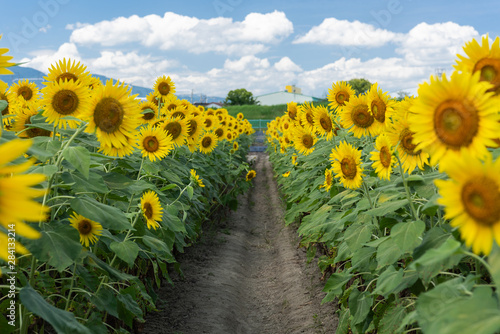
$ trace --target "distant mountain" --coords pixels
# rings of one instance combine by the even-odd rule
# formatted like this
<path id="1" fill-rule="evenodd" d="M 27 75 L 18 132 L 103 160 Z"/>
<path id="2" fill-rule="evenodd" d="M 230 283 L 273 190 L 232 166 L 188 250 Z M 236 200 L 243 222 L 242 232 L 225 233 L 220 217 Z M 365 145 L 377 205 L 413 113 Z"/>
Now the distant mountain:
<path id="1" fill-rule="evenodd" d="M 44 86 L 42 82 L 46 81 L 43 77 L 47 76 L 45 73 L 29 67 L 15 66 L 8 68 L 15 74 L 9 75 L 4 75 L 0 76 L 0 80 L 4 81 L 9 85 L 22 79 L 28 79 L 33 82 L 36 83 L 39 88 L 43 88 Z M 187 94 L 180 94 L 176 96 L 180 99 L 185 99 L 193 103 L 200 102 L 223 102 L 225 98 L 213 96 L 209 96 L 203 95 L 203 101 L 200 101 L 200 94 L 193 95 L 193 101 L 191 101 L 191 95 Z M 145 97 L 153 90 L 150 88 L 142 87 L 140 86 L 130 85 L 132 88 L 132 94 L 138 94 L 139 97 Z M 98 77 L 104 84 L 109 78 L 103 75 L 93 74 L 93 76 Z"/>

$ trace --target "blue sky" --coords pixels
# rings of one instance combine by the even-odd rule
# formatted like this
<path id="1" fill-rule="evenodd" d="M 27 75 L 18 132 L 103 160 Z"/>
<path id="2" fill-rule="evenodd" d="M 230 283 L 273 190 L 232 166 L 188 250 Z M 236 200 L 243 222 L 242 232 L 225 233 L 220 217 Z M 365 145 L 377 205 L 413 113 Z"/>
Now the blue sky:
<path id="1" fill-rule="evenodd" d="M 283 90 L 286 85 L 295 84 L 307 95 L 324 97 L 333 82 L 361 77 L 378 83 L 383 90 L 395 95 L 401 90 L 416 94 L 419 83 L 426 81 L 439 68 L 450 74 L 456 57 L 466 42 L 488 33 L 491 40 L 500 34 L 498 0 L 474 1 L 420 1 L 416 0 L 352 1 L 323 0 L 301 1 L 224 0 L 192 1 L 126 1 L 28 0 L 15 4 L 12 0 L 2 5 L 2 17 L 0 21 L 1 47 L 8 47 L 14 60 L 44 72 L 56 61 L 65 57 L 81 61 L 92 73 L 104 75 L 142 86 L 152 87 L 157 76 L 168 75 L 173 79 L 179 93 L 188 93 L 225 96 L 230 89 L 245 88 L 257 95 Z"/>

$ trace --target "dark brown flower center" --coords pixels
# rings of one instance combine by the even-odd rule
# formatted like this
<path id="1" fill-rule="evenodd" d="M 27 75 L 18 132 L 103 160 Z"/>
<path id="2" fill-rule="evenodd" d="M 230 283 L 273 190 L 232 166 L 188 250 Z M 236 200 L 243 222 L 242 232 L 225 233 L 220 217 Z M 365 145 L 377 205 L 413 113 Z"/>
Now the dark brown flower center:
<path id="1" fill-rule="evenodd" d="M 434 128 L 437 136 L 443 143 L 457 150 L 461 147 L 470 145 L 478 130 L 479 124 L 479 119 L 477 111 L 468 101 L 461 101 L 449 100 L 440 104 L 436 109 L 434 115 Z"/>
<path id="2" fill-rule="evenodd" d="M 348 93 L 343 91 L 340 91 L 336 93 L 335 98 L 336 101 L 339 105 L 344 106 L 346 101 L 347 103 L 349 100 L 349 95 Z"/>
<path id="3" fill-rule="evenodd" d="M 295 120 L 297 115 L 297 111 L 296 107 L 289 107 L 288 114 L 289 117 L 293 120 Z"/>
<path id="4" fill-rule="evenodd" d="M 223 135 L 224 134 L 224 130 L 221 128 L 217 128 L 214 133 L 215 133 L 215 135 L 219 138 L 221 138 Z"/>
<path id="5" fill-rule="evenodd" d="M 92 231 L 92 225 L 90 221 L 86 219 L 84 219 L 78 222 L 78 230 L 81 235 L 87 235 L 91 233 Z"/>
<path id="6" fill-rule="evenodd" d="M 112 97 L 107 97 L 100 100 L 97 104 L 94 111 L 94 121 L 97 126 L 101 130 L 107 133 L 113 133 L 119 129 L 123 121 L 124 115 L 124 111 L 122 106 L 120 102 L 116 99 Z"/>
<path id="7" fill-rule="evenodd" d="M 212 120 L 208 118 L 206 118 L 204 122 L 206 128 L 210 128 L 212 125 Z"/>
<path id="8" fill-rule="evenodd" d="M 308 112 L 307 112 L 305 116 L 307 121 L 310 125 L 313 125 L 314 123 L 313 117 L 312 113 Z"/>
<path id="9" fill-rule="evenodd" d="M 332 121 L 331 121 L 330 117 L 324 116 L 320 118 L 319 122 L 321 126 L 325 131 L 326 132 L 331 132 L 333 127 L 332 125 Z"/>
<path id="10" fill-rule="evenodd" d="M 374 122 L 374 118 L 368 111 L 368 106 L 365 104 L 362 104 L 354 106 L 351 112 L 351 117 L 354 124 L 358 127 L 362 128 L 366 128 L 370 127 L 373 123 Z"/>
<path id="11" fill-rule="evenodd" d="M 180 117 L 178 118 L 183 119 L 185 118 L 185 114 L 184 113 L 180 111 L 175 111 L 177 112 L 172 113 L 171 117 L 175 118 L 176 117 Z"/>
<path id="12" fill-rule="evenodd" d="M 309 134 L 304 134 L 302 137 L 302 144 L 308 149 L 310 149 L 313 145 L 314 141 L 312 136 Z"/>
<path id="13" fill-rule="evenodd" d="M 170 86 L 167 82 L 163 81 L 159 83 L 158 88 L 159 93 L 163 96 L 168 95 L 170 91 L 171 87 Z"/>
<path id="14" fill-rule="evenodd" d="M 196 133 L 197 127 L 197 121 L 193 119 L 189 119 L 187 123 L 189 127 L 188 134 L 188 136 L 191 136 Z"/>
<path id="15" fill-rule="evenodd" d="M 182 131 L 182 127 L 180 123 L 175 121 L 172 121 L 167 124 L 164 129 L 167 133 L 171 135 L 173 140 L 175 140 L 180 135 Z"/>
<path id="16" fill-rule="evenodd" d="M 212 144 L 212 138 L 208 136 L 207 136 L 205 137 L 204 137 L 201 143 L 202 147 L 205 148 L 209 148 Z"/>
<path id="17" fill-rule="evenodd" d="M 341 162 L 341 169 L 343 174 L 345 178 L 350 179 L 354 179 L 357 173 L 357 167 L 355 161 L 352 157 L 345 157 Z"/>
<path id="18" fill-rule="evenodd" d="M 79 98 L 77 94 L 73 91 L 69 90 L 61 90 L 56 93 L 53 97 L 52 102 L 52 107 L 58 114 L 63 115 L 69 115 L 73 113 L 77 110 L 79 103 Z"/>
<path id="19" fill-rule="evenodd" d="M 500 221 L 500 193 L 499 186 L 495 180 L 485 176 L 479 178 L 475 178 L 465 183 L 462 189 L 461 198 L 463 204 L 466 212 L 478 223 L 483 225 L 490 226 Z"/>
<path id="20" fill-rule="evenodd" d="M 31 100 L 33 96 L 33 92 L 31 88 L 27 86 L 21 86 L 17 91 L 18 96 L 22 96 L 26 102 Z"/>
<path id="21" fill-rule="evenodd" d="M 57 77 L 55 81 L 57 82 L 70 81 L 76 82 L 78 79 L 78 78 L 75 74 L 66 72 L 66 73 L 61 74 Z"/>
<path id="22" fill-rule="evenodd" d="M 148 220 L 152 219 L 153 215 L 153 209 L 150 203 L 146 202 L 145 204 L 144 202 L 144 206 L 143 210 L 145 215 Z"/>
<path id="23" fill-rule="evenodd" d="M 159 143 L 158 139 L 154 136 L 148 136 L 143 139 L 143 145 L 145 150 L 149 152 L 156 152 L 159 148 Z"/>
<path id="24" fill-rule="evenodd" d="M 401 131 L 399 139 L 401 146 L 406 153 L 410 155 L 416 155 L 420 154 L 420 150 L 416 152 L 415 151 L 416 146 L 413 142 L 413 134 L 415 134 L 408 129 L 409 128 L 405 128 Z"/>
<path id="25" fill-rule="evenodd" d="M 143 114 L 142 118 L 147 121 L 153 119 L 155 117 L 155 113 L 152 109 L 148 107 L 144 107 L 141 111 L 143 112 L 147 110 L 150 112 L 148 112 Z"/>
<path id="26" fill-rule="evenodd" d="M 384 123 L 385 121 L 386 105 L 382 100 L 378 99 L 372 101 L 371 106 L 372 113 L 375 119 L 379 122 Z"/>
<path id="27" fill-rule="evenodd" d="M 495 86 L 488 91 L 493 91 L 499 94 L 500 92 L 500 59 L 490 58 L 483 58 L 476 63 L 474 67 L 473 71 L 481 71 L 480 80 L 489 82 Z"/>
<path id="28" fill-rule="evenodd" d="M 387 146 L 383 146 L 380 151 L 380 161 L 382 165 L 386 168 L 387 168 L 391 165 L 392 157 L 388 147 Z"/>

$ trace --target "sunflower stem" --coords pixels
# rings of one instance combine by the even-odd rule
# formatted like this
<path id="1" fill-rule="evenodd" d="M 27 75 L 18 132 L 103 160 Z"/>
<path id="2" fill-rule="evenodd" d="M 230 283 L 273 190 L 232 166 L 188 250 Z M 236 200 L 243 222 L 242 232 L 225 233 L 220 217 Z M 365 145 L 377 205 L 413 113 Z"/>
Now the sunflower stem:
<path id="1" fill-rule="evenodd" d="M 372 209 L 374 208 L 372 200 L 370 195 L 369 192 L 368 185 L 367 187 L 366 182 L 362 182 L 364 191 L 368 199 L 371 210 Z"/>
<path id="2" fill-rule="evenodd" d="M 71 299 L 73 291 L 75 278 L 75 274 L 77 265 L 76 260 L 73 269 L 71 281 L 70 287 L 65 307 L 65 311 L 68 311 L 70 304 Z"/>
<path id="3" fill-rule="evenodd" d="M 406 179 L 404 170 L 403 170 L 401 162 L 398 156 L 396 156 L 398 160 L 400 172 L 407 197 L 407 198 L 409 202 L 412 214 L 414 220 L 417 220 L 418 218 L 417 212 L 414 205 L 409 189 L 408 184 Z"/>
<path id="4" fill-rule="evenodd" d="M 144 157 L 143 155 L 141 162 L 140 169 L 139 167 L 138 175 L 136 180 L 138 181 L 140 178 L 141 174 L 144 161 Z"/>
<path id="5" fill-rule="evenodd" d="M 476 261 L 476 273 L 479 273 L 480 275 L 479 268 L 479 264 L 482 264 L 486 270 L 487 270 L 491 277 L 492 275 L 492 270 L 490 265 L 481 257 L 473 253 L 468 251 L 462 250 L 462 253 L 467 256 L 469 256 L 475 259 Z"/>

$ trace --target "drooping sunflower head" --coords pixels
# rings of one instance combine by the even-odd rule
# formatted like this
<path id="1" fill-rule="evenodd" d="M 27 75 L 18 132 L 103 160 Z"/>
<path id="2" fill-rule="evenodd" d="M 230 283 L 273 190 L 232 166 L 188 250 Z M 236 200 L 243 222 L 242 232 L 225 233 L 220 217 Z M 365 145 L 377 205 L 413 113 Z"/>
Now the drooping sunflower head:
<path id="1" fill-rule="evenodd" d="M 256 177 L 256 172 L 255 170 L 251 170 L 247 172 L 246 177 L 246 181 L 250 181 L 254 178 Z"/>
<path id="2" fill-rule="evenodd" d="M 320 184 L 320 188 L 325 188 L 326 191 L 330 191 L 334 181 L 333 170 L 332 168 L 328 168 L 326 169 L 325 170 L 325 175 L 324 173 L 325 178 L 324 182 L 321 186 Z"/>
<path id="3" fill-rule="evenodd" d="M 393 112 L 393 108 L 395 103 L 394 100 L 391 100 L 387 92 L 384 93 L 381 88 L 379 88 L 377 82 L 371 86 L 371 87 L 367 93 L 367 103 L 369 107 L 370 112 L 375 119 L 375 121 L 381 123 L 380 131 L 384 130 L 390 121 L 390 117 Z"/>
<path id="4" fill-rule="evenodd" d="M 102 229 L 103 229 L 101 224 L 85 217 L 75 212 L 73 212 L 69 219 L 71 226 L 75 228 L 79 232 L 80 238 L 80 243 L 86 247 L 92 245 L 97 242 L 98 236 L 102 235 Z"/>
<path id="5" fill-rule="evenodd" d="M 63 60 L 59 60 L 56 64 L 52 64 L 48 71 L 48 76 L 43 78 L 49 82 L 44 82 L 45 86 L 55 82 L 66 81 L 72 81 L 77 84 L 80 84 L 87 87 L 93 83 L 91 77 L 90 72 L 86 71 L 86 66 L 74 60 L 63 58 Z"/>
<path id="6" fill-rule="evenodd" d="M 343 141 L 338 146 L 332 149 L 330 156 L 330 160 L 332 163 L 333 171 L 343 186 L 350 189 L 358 189 L 362 184 L 363 170 L 361 167 L 361 152 L 348 143 Z"/>
<path id="7" fill-rule="evenodd" d="M 157 78 L 157 79 L 154 85 L 154 90 L 155 96 L 163 101 L 165 101 L 169 95 L 170 94 L 175 94 L 175 85 L 172 81 L 170 77 L 165 77 L 165 75 L 162 76 Z"/>
<path id="8" fill-rule="evenodd" d="M 207 154 L 211 153 L 215 148 L 217 146 L 218 140 L 217 136 L 212 132 L 204 132 L 200 138 L 199 143 L 199 148 L 202 153 Z"/>
<path id="9" fill-rule="evenodd" d="M 158 109 L 157 105 L 156 105 L 150 101 L 141 101 L 138 107 L 139 111 L 141 115 L 141 120 L 142 124 L 152 124 L 158 119 L 157 117 Z"/>
<path id="10" fill-rule="evenodd" d="M 147 224 L 148 229 L 155 229 L 160 226 L 158 222 L 162 220 L 163 210 L 159 199 L 157 194 L 153 191 L 149 190 L 144 193 L 141 198 L 141 206 L 142 212 Z"/>
<path id="11" fill-rule="evenodd" d="M 493 139 L 497 138 L 500 131 L 500 113 L 498 113 L 498 105 L 500 101 L 497 96 L 492 97 L 492 93 L 487 91 L 493 86 L 488 82 L 480 81 L 479 72 L 473 74 L 454 72 L 449 80 L 444 74 L 441 78 L 431 77 L 430 83 L 424 83 L 419 86 L 418 97 L 410 109 L 408 120 L 411 131 L 415 133 L 414 137 L 418 144 L 417 149 L 427 151 L 430 155 L 432 164 L 436 165 L 439 161 L 440 166 L 455 159 L 459 156 L 462 149 L 466 149 L 479 158 L 487 154 L 487 146 L 495 146 Z"/>
<path id="12" fill-rule="evenodd" d="M 69 127 L 73 129 L 79 125 L 79 122 L 74 120 L 64 120 L 63 117 L 68 116 L 79 118 L 82 112 L 87 112 L 87 110 L 90 106 L 90 94 L 88 88 L 72 81 L 65 80 L 63 81 L 57 81 L 50 84 L 43 88 L 42 91 L 44 97 L 42 102 L 45 106 L 43 116 L 47 117 L 47 122 L 51 123 L 60 128 L 64 128 Z"/>
<path id="13" fill-rule="evenodd" d="M 347 129 L 354 134 L 354 136 L 358 138 L 369 135 L 376 136 L 380 131 L 380 123 L 375 122 L 373 115 L 369 112 L 369 108 L 366 95 L 362 95 L 358 96 L 352 96 L 340 112 L 340 121 L 343 128 Z"/>
<path id="14" fill-rule="evenodd" d="M 465 150 L 460 158 L 445 168 L 450 180 L 436 180 L 435 183 L 441 196 L 437 202 L 445 207 L 445 218 L 450 220 L 451 225 L 458 228 L 467 246 L 472 248 L 474 253 L 488 255 L 491 251 L 494 238 L 497 244 L 500 244 L 500 192 L 500 159 L 493 161 L 489 152 L 483 162 Z"/>
<path id="15" fill-rule="evenodd" d="M 11 85 L 9 89 L 10 93 L 28 103 L 32 102 L 36 100 L 40 97 L 40 91 L 34 82 L 31 82 L 27 79 L 23 80 L 18 80 L 18 82 Z"/>
<path id="16" fill-rule="evenodd" d="M 187 120 L 177 117 L 173 118 L 166 118 L 162 126 L 164 131 L 171 136 L 175 147 L 179 147 L 185 144 L 189 131 L 189 126 Z"/>
<path id="17" fill-rule="evenodd" d="M 376 151 L 371 152 L 370 160 L 373 161 L 372 165 L 379 178 L 389 180 L 393 165 L 396 163 L 396 159 L 393 154 L 393 150 L 389 140 L 387 136 L 383 133 L 377 137 L 375 147 Z"/>
<path id="18" fill-rule="evenodd" d="M 335 125 L 332 120 L 332 116 L 326 107 L 322 106 L 318 106 L 313 109 L 313 118 L 316 132 L 317 131 L 328 140 L 332 139 L 335 134 Z"/>
<path id="19" fill-rule="evenodd" d="M 329 106 L 333 109 L 339 109 L 345 106 L 345 104 L 349 101 L 351 97 L 355 95 L 355 91 L 352 89 L 351 85 L 346 82 L 342 81 L 340 82 L 336 82 L 332 84 L 332 88 L 328 90 L 328 94 L 327 97 L 329 102 L 330 100 Z"/>
<path id="20" fill-rule="evenodd" d="M 482 37 L 481 46 L 476 39 L 474 39 L 466 44 L 463 49 L 467 56 L 458 55 L 457 64 L 453 66 L 459 71 L 470 73 L 480 72 L 480 80 L 489 82 L 494 86 L 489 89 L 497 94 L 500 94 L 500 37 L 497 36 L 491 46 L 489 44 L 489 37 L 487 33 L 486 35 Z"/>
<path id="21" fill-rule="evenodd" d="M 148 125 L 141 130 L 139 137 L 139 147 L 143 156 L 148 158 L 149 160 L 154 161 L 157 159 L 160 160 L 169 154 L 173 147 L 173 142 L 172 137 L 168 134 L 160 127 L 152 127 L 152 125 Z"/>
<path id="22" fill-rule="evenodd" d="M 205 186 L 202 181 L 202 180 L 198 174 L 197 176 L 196 170 L 192 169 L 190 170 L 191 180 L 200 187 L 205 187 Z"/>

